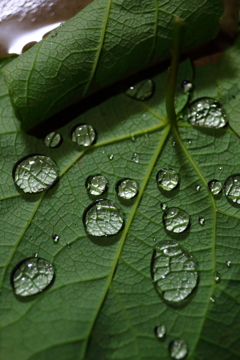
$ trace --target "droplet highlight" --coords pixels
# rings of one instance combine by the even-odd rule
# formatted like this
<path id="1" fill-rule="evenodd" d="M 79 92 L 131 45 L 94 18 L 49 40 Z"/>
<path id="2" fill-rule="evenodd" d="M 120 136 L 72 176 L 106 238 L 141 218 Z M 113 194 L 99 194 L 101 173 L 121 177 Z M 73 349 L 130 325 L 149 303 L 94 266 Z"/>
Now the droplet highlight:
<path id="1" fill-rule="evenodd" d="M 197 126 L 213 128 L 217 129 L 224 127 L 227 123 L 226 115 L 220 103 L 216 100 L 212 98 L 208 97 L 203 97 L 194 101 L 188 106 L 187 113 L 187 118 L 190 124 Z"/>
<path id="2" fill-rule="evenodd" d="M 138 191 L 138 185 L 136 181 L 131 179 L 126 179 L 119 181 L 116 187 L 117 194 L 120 198 L 128 200 L 133 198 L 137 195 Z"/>
<path id="3" fill-rule="evenodd" d="M 23 297 L 25 297 L 38 294 L 47 288 L 52 282 L 54 278 L 54 268 L 52 264 L 46 260 L 38 257 L 31 257 L 33 258 L 28 258 L 19 263 L 14 270 L 12 276 L 12 283 L 13 289 L 16 295 Z"/>
<path id="4" fill-rule="evenodd" d="M 162 169 L 157 173 L 156 178 L 156 180 L 159 187 L 166 191 L 170 191 L 175 189 L 178 186 L 179 182 L 179 177 L 175 170 L 169 169 Z"/>
<path id="5" fill-rule="evenodd" d="M 95 202 L 88 207 L 83 217 L 83 222 L 87 233 L 90 235 L 99 237 L 104 236 L 110 236 L 115 235 L 119 233 L 123 226 L 123 214 L 120 208 L 117 207 L 113 201 L 105 199 L 107 200 L 100 200 Z"/>
<path id="6" fill-rule="evenodd" d="M 147 100 L 148 99 L 153 95 L 154 89 L 154 84 L 152 80 L 148 79 L 149 80 L 144 80 L 130 87 L 125 93 L 128 96 L 136 100 L 143 101 Z"/>
<path id="7" fill-rule="evenodd" d="M 193 291 L 197 285 L 198 273 L 196 269 L 196 265 L 191 255 L 186 251 L 174 240 L 164 240 L 155 245 L 151 266 L 151 270 L 153 281 L 157 290 L 163 298 L 165 300 L 171 302 L 178 302 L 187 298 Z"/>
<path id="8" fill-rule="evenodd" d="M 169 346 L 169 353 L 171 358 L 175 360 L 179 360 L 183 359 L 187 356 L 188 352 L 188 348 L 186 343 L 184 340 L 180 339 L 175 339 L 177 340 L 172 341 Z"/>
<path id="9" fill-rule="evenodd" d="M 189 214 L 185 211 L 179 208 L 175 207 L 171 207 L 166 210 L 163 215 L 163 223 L 166 230 L 176 233 L 180 233 L 185 231 L 188 227 L 190 223 L 190 219 Z"/>
<path id="10" fill-rule="evenodd" d="M 214 195 L 218 195 L 219 194 L 222 192 L 222 183 L 220 181 L 213 179 L 215 180 L 211 180 L 208 184 L 210 192 Z"/>
<path id="11" fill-rule="evenodd" d="M 166 334 L 166 327 L 164 325 L 160 325 L 160 326 L 155 327 L 154 331 L 156 336 L 158 339 L 162 339 Z"/>
<path id="12" fill-rule="evenodd" d="M 90 195 L 98 196 L 103 194 L 107 190 L 108 182 L 106 178 L 102 175 L 97 175 L 88 177 L 85 185 L 86 185 L 87 190 Z"/>
<path id="13" fill-rule="evenodd" d="M 52 132 L 50 133 L 45 137 L 44 142 L 45 146 L 50 147 L 48 148 L 53 148 L 57 147 L 61 144 L 62 140 L 62 138 L 60 134 L 56 132 Z"/>
<path id="14" fill-rule="evenodd" d="M 41 192 L 47 189 L 55 183 L 58 177 L 58 170 L 56 165 L 54 161 L 49 157 L 41 155 L 33 155 L 21 161 L 15 165 L 15 169 L 13 177 L 16 185 L 25 193 L 36 193 Z"/>
<path id="15" fill-rule="evenodd" d="M 232 175 L 227 178 L 224 184 L 224 190 L 225 194 L 230 201 L 237 204 L 240 204 L 240 174 L 234 174 L 236 175 Z"/>
<path id="16" fill-rule="evenodd" d="M 72 133 L 71 137 L 72 141 L 77 143 L 77 145 L 81 145 L 82 146 L 87 147 L 91 145 L 95 142 L 96 138 L 96 133 L 94 129 L 91 125 L 83 124 L 79 124 L 77 127 L 76 126 L 72 132 Z"/>

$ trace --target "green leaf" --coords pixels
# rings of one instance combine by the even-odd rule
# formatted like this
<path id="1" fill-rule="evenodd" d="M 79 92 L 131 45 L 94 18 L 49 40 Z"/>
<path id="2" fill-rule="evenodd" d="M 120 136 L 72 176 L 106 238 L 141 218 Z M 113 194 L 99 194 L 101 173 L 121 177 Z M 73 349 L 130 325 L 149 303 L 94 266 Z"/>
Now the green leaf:
<path id="1" fill-rule="evenodd" d="M 200 0 L 191 2 L 187 0 L 161 1 L 137 0 L 133 4 L 132 0 L 127 0 L 114 2 L 103 0 L 95 0 L 77 15 L 22 55 L 4 69 L 5 78 L 15 110 L 26 131 L 65 107 L 100 89 L 105 86 L 159 61 L 169 58 L 171 53 L 173 16 L 177 16 L 186 21 L 187 25 L 184 44 L 185 51 L 211 39 L 217 34 L 219 17 L 222 13 L 222 3 L 218 0 Z"/>
<path id="2" fill-rule="evenodd" d="M 239 336 L 239 277 L 240 273 L 239 258 L 239 208 L 229 203 L 223 194 L 214 199 L 208 189 L 207 182 L 217 178 L 223 182 L 230 175 L 239 172 L 239 138 L 228 127 L 216 130 L 194 127 L 180 119 L 178 123 L 179 137 L 174 134 L 166 117 L 164 95 L 167 83 L 168 71 L 154 77 L 156 92 L 152 98 L 145 102 L 140 102 L 121 94 L 110 99 L 86 112 L 59 131 L 63 138 L 63 144 L 59 148 L 49 149 L 44 146 L 43 142 L 23 133 L 14 117 L 6 86 L 0 78 L 0 147 L 2 156 L 0 167 L 0 226 L 2 230 L 0 263 L 2 291 L 0 298 L 0 309 L 1 335 L 0 354 L 1 360 L 38 360 L 53 359 L 66 360 L 169 359 L 169 343 L 178 337 L 186 341 L 189 351 L 188 359 L 201 360 L 211 359 L 236 360 L 240 357 Z M 161 240 L 176 240 L 181 247 L 193 256 L 199 276 L 197 288 L 185 302 L 174 306 L 163 301 L 156 290 L 151 277 L 151 261 L 156 246 Z M 119 235 L 104 240 L 87 237 L 82 221 L 82 214 L 92 201 L 86 192 L 85 181 L 87 177 L 99 173 L 105 176 L 109 183 L 107 197 L 123 210 L 125 226 Z M 34 195 L 20 195 L 12 181 L 12 168 L 20 158 L 32 153 L 39 153 L 50 157 L 57 163 L 60 173 L 59 182 L 46 192 Z M 56 280 L 50 288 L 38 296 L 27 301 L 21 301 L 14 296 L 10 281 L 11 272 L 20 261 L 35 254 L 53 263 L 56 270 Z M 161 203 L 181 208 L 190 215 L 191 227 L 181 234 L 172 234 L 165 231 L 162 222 Z M 218 97 L 216 78 L 218 67 L 212 67 L 196 70 L 194 98 L 202 96 Z M 71 129 L 78 123 L 87 123 L 97 129 L 98 139 L 95 145 L 83 150 L 70 140 Z M 114 185 L 125 176 L 138 181 L 139 195 L 129 204 L 118 199 Z M 172 192 L 159 191 L 156 181 L 156 174 L 162 168 L 173 168 L 180 176 L 180 186 Z M 187 61 L 181 64 L 177 85 L 176 108 L 178 115 L 187 103 L 188 95 L 181 92 L 181 80 L 192 80 L 191 64 Z M 164 324 L 168 332 L 162 342 L 155 338 L 154 327 Z M 131 160 L 134 153 L 140 155 L 138 164 Z M 56 245 L 52 239 L 54 233 L 61 237 Z M 215 283 L 216 271 L 220 273 L 221 283 Z M 199 217 L 203 217 L 205 221 L 203 226 L 199 224 Z M 231 267 L 226 267 L 226 261 L 231 261 Z"/>

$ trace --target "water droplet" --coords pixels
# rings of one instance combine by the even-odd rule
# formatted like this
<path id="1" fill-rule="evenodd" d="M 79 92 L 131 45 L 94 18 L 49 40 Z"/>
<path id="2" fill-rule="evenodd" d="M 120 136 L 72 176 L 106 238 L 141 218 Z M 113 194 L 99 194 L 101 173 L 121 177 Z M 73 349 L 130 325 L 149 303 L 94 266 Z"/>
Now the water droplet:
<path id="1" fill-rule="evenodd" d="M 12 276 L 12 284 L 14 291 L 16 295 L 24 297 L 34 295 L 39 293 L 46 289 L 52 282 L 54 278 L 54 270 L 53 265 L 49 262 L 41 258 L 37 257 L 34 257 L 25 259 L 18 264 L 13 271 Z"/>
<path id="2" fill-rule="evenodd" d="M 87 209 L 84 215 L 83 220 L 86 230 L 86 232 L 90 235 L 101 237 L 102 236 L 109 236 L 117 234 L 122 229 L 123 225 L 123 214 L 121 210 L 117 207 L 113 201 L 109 200 L 100 200 L 91 204 Z"/>
<path id="3" fill-rule="evenodd" d="M 60 145 L 60 144 L 62 140 L 61 136 L 60 134 L 55 132 L 52 132 L 50 133 L 45 137 L 44 142 L 45 146 L 46 146 L 50 148 L 54 148 Z"/>
<path id="4" fill-rule="evenodd" d="M 134 153 L 131 159 L 131 161 L 134 161 L 135 163 L 139 163 L 139 159 L 140 161 L 139 156 L 137 153 Z"/>
<path id="5" fill-rule="evenodd" d="M 51 158 L 41 155 L 33 155 L 26 158 L 15 165 L 14 178 L 15 184 L 25 193 L 37 193 L 43 191 L 47 189 L 54 184 L 58 177 L 58 172 L 57 167 L 55 163 Z"/>
<path id="6" fill-rule="evenodd" d="M 54 243 L 57 244 L 59 242 L 60 236 L 56 234 L 53 234 L 52 237 Z"/>
<path id="7" fill-rule="evenodd" d="M 160 326 L 155 327 L 154 331 L 157 337 L 157 338 L 162 339 L 166 334 L 166 327 L 164 325 L 160 325 Z"/>
<path id="8" fill-rule="evenodd" d="M 37 258 L 39 256 L 38 253 L 35 253 L 34 256 L 35 257 Z"/>
<path id="9" fill-rule="evenodd" d="M 175 148 L 176 143 L 174 140 L 172 143 L 173 148 L 174 146 Z"/>
<path id="10" fill-rule="evenodd" d="M 132 136 L 131 137 L 132 142 L 135 142 L 136 140 L 135 136 L 134 135 Z"/>
<path id="11" fill-rule="evenodd" d="M 91 125 L 83 124 L 79 124 L 78 126 L 73 129 L 71 137 L 72 141 L 77 143 L 77 145 L 81 145 L 86 147 L 92 145 L 96 139 L 96 133 L 94 129 Z"/>
<path id="12" fill-rule="evenodd" d="M 33 236 L 30 236 L 30 240 L 32 241 L 33 240 Z"/>
<path id="13" fill-rule="evenodd" d="M 216 283 L 220 283 L 221 281 L 220 274 L 217 272 L 216 271 L 215 278 Z"/>
<path id="14" fill-rule="evenodd" d="M 220 181 L 216 180 L 211 180 L 208 184 L 210 192 L 214 195 L 217 195 L 221 193 L 222 189 L 222 183 Z"/>
<path id="15" fill-rule="evenodd" d="M 235 174 L 237 175 L 232 175 L 227 178 L 224 184 L 224 190 L 225 194 L 229 200 L 230 200 L 234 203 L 240 204 L 240 174 Z"/>
<path id="16" fill-rule="evenodd" d="M 153 241 L 156 242 L 156 238 L 154 236 Z"/>
<path id="17" fill-rule="evenodd" d="M 198 273 L 196 270 L 196 265 L 191 255 L 186 251 L 174 240 L 164 240 L 155 245 L 155 248 L 151 265 L 152 277 L 157 290 L 164 299 L 170 302 L 178 302 L 184 299 L 192 293 L 197 284 L 198 277 Z"/>
<path id="18" fill-rule="evenodd" d="M 67 242 L 67 248 L 69 249 L 71 247 L 71 243 L 69 242 Z"/>
<path id="19" fill-rule="evenodd" d="M 61 29 L 64 25 L 66 23 L 64 22 L 66 21 L 62 21 L 60 24 Z"/>
<path id="20" fill-rule="evenodd" d="M 220 172 L 222 169 L 222 167 L 219 167 Z"/>
<path id="21" fill-rule="evenodd" d="M 179 360 L 183 359 L 187 356 L 188 352 L 188 348 L 186 343 L 184 340 L 180 339 L 175 339 L 177 340 L 172 341 L 169 346 L 169 352 L 172 359 Z"/>
<path id="22" fill-rule="evenodd" d="M 120 198 L 127 199 L 131 199 L 137 195 L 138 191 L 138 185 L 136 181 L 131 179 L 125 179 L 118 182 L 116 188 L 117 194 Z"/>
<path id="23" fill-rule="evenodd" d="M 191 144 L 192 144 L 192 139 L 188 139 L 188 143 Z"/>
<path id="24" fill-rule="evenodd" d="M 226 265 L 229 269 L 231 266 L 231 261 L 229 260 L 226 261 Z"/>
<path id="25" fill-rule="evenodd" d="M 175 170 L 169 169 L 162 169 L 157 173 L 156 178 L 156 180 L 159 187 L 167 191 L 170 191 L 176 188 L 179 182 L 179 177 Z"/>
<path id="26" fill-rule="evenodd" d="M 154 89 L 154 84 L 152 80 L 148 79 L 149 80 L 144 80 L 130 87 L 125 93 L 128 96 L 132 98 L 140 101 L 144 101 L 148 99 L 152 96 Z"/>
<path id="27" fill-rule="evenodd" d="M 190 218 L 188 214 L 188 213 L 183 210 L 176 207 L 171 207 L 164 212 L 163 217 L 163 223 L 165 227 L 166 230 L 176 233 L 180 233 L 186 230 L 188 227 L 190 223 Z"/>
<path id="28" fill-rule="evenodd" d="M 198 126 L 214 128 L 222 128 L 227 124 L 226 115 L 220 103 L 214 99 L 209 97 L 204 97 L 198 99 L 194 101 L 188 106 L 187 117 L 188 121 L 193 125 Z"/>
<path id="29" fill-rule="evenodd" d="M 200 225 L 203 226 L 205 222 L 205 219 L 203 217 L 199 217 L 199 219 L 198 220 Z"/>
<path id="30" fill-rule="evenodd" d="M 197 187 L 196 185 L 196 190 L 199 191 L 200 191 L 201 187 L 199 184 Z"/>
<path id="31" fill-rule="evenodd" d="M 107 187 L 108 183 L 106 178 L 102 175 L 94 175 L 96 176 L 91 176 L 87 178 L 86 185 L 85 183 L 88 193 L 89 191 L 89 194 L 96 196 L 102 195 L 107 189 Z"/>
<path id="32" fill-rule="evenodd" d="M 213 303 L 215 303 L 215 298 L 214 297 L 210 297 L 210 301 Z"/>
<path id="33" fill-rule="evenodd" d="M 114 155 L 112 154 L 110 155 L 109 156 L 109 160 L 113 160 L 114 159 Z"/>
<path id="34" fill-rule="evenodd" d="M 57 36 L 57 32 L 56 31 L 52 31 L 51 33 L 51 37 L 54 38 Z"/>
<path id="35" fill-rule="evenodd" d="M 166 210 L 167 208 L 167 204 L 163 203 L 161 203 L 160 206 L 162 210 Z"/>
<path id="36" fill-rule="evenodd" d="M 183 92 L 183 93 L 187 93 L 191 91 L 192 91 L 193 87 L 193 86 L 192 82 L 188 81 L 189 80 L 186 80 L 182 81 L 181 87 Z"/>

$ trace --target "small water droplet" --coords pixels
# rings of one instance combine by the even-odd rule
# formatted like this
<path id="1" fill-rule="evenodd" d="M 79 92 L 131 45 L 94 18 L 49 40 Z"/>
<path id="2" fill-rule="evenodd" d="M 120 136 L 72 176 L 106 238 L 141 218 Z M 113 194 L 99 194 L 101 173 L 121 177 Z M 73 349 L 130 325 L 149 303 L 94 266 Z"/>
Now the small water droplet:
<path id="1" fill-rule="evenodd" d="M 199 191 L 200 191 L 201 187 L 199 184 L 197 187 L 196 185 L 196 190 Z"/>
<path id="2" fill-rule="evenodd" d="M 93 203 L 89 206 L 84 214 L 83 218 L 83 222 L 87 233 L 90 235 L 99 237 L 104 236 L 109 236 L 117 234 L 122 229 L 123 225 L 123 214 L 121 210 L 117 207 L 113 201 L 105 199 L 107 200 L 100 200 Z"/>
<path id="3" fill-rule="evenodd" d="M 153 241 L 156 242 L 156 238 L 154 236 Z"/>
<path id="4" fill-rule="evenodd" d="M 34 256 L 35 257 L 37 258 L 39 256 L 38 253 L 35 253 Z"/>
<path id="5" fill-rule="evenodd" d="M 216 180 L 211 180 L 208 184 L 210 192 L 214 195 L 217 195 L 221 193 L 222 189 L 222 183 L 220 181 Z"/>
<path id="6" fill-rule="evenodd" d="M 160 206 L 162 210 L 166 210 L 167 208 L 167 204 L 163 203 L 161 203 Z"/>
<path id="7" fill-rule="evenodd" d="M 216 271 L 215 278 L 216 283 L 220 283 L 221 281 L 220 274 L 217 272 Z"/>
<path id="8" fill-rule="evenodd" d="M 174 140 L 172 143 L 173 148 L 174 146 L 175 148 L 176 143 Z"/>
<path id="9" fill-rule="evenodd" d="M 199 219 L 198 220 L 200 225 L 203 226 L 205 222 L 205 219 L 203 217 L 199 217 Z"/>
<path id="10" fill-rule="evenodd" d="M 109 160 L 113 160 L 114 159 L 114 155 L 112 154 L 110 155 L 109 156 Z"/>
<path id="11" fill-rule="evenodd" d="M 191 144 L 192 144 L 192 139 L 188 139 L 188 143 Z"/>
<path id="12" fill-rule="evenodd" d="M 231 266 L 231 261 L 229 260 L 226 261 L 226 265 L 229 269 Z"/>
<path id="13" fill-rule="evenodd" d="M 169 351 L 171 358 L 175 360 L 179 360 L 183 359 L 187 356 L 188 352 L 188 348 L 186 343 L 184 340 L 180 339 L 175 339 L 177 340 L 172 341 L 169 346 Z"/>
<path id="14" fill-rule="evenodd" d="M 204 97 L 198 99 L 194 101 L 188 106 L 187 117 L 188 121 L 193 125 L 197 126 L 215 128 L 222 128 L 227 124 L 226 115 L 220 103 L 214 99 L 209 97 Z"/>
<path id="15" fill-rule="evenodd" d="M 56 31 L 52 31 L 51 34 L 51 38 L 55 38 L 57 36 L 57 32 Z"/>
<path id="16" fill-rule="evenodd" d="M 30 240 L 32 241 L 33 240 L 33 236 L 30 236 Z"/>
<path id="17" fill-rule="evenodd" d="M 102 150 L 102 154 L 105 155 L 106 151 L 104 150 Z"/>
<path id="18" fill-rule="evenodd" d="M 71 247 L 71 243 L 69 242 L 67 242 L 67 248 L 69 249 Z"/>
<path id="19" fill-rule="evenodd" d="M 135 142 L 136 140 L 135 136 L 134 135 L 132 136 L 131 137 L 132 142 Z"/>
<path id="20" fill-rule="evenodd" d="M 53 234 L 52 237 L 54 243 L 57 244 L 59 242 L 60 236 L 56 234 Z"/>
<path id="21" fill-rule="evenodd" d="M 16 295 L 24 297 L 33 295 L 38 294 L 47 288 L 52 282 L 54 278 L 54 270 L 53 265 L 49 262 L 41 258 L 37 257 L 33 257 L 25 259 L 18 264 L 13 271 L 11 279 L 13 289 Z"/>
<path id="22" fill-rule="evenodd" d="M 198 278 L 198 273 L 196 269 L 196 265 L 191 255 L 174 240 L 164 240 L 155 245 L 155 249 L 153 253 L 153 258 L 151 264 L 151 270 L 152 276 L 156 289 L 165 300 L 171 302 L 178 302 L 188 297 L 196 287 Z"/>
<path id="23" fill-rule="evenodd" d="M 221 165 L 218 169 L 221 171 L 222 169 Z"/>
<path id="24" fill-rule="evenodd" d="M 58 172 L 57 167 L 55 163 L 51 158 L 41 155 L 34 155 L 19 161 L 15 166 L 14 177 L 15 184 L 25 193 L 37 193 L 43 191 L 47 189 L 54 184 L 58 177 Z"/>
<path id="25" fill-rule="evenodd" d="M 160 325 L 160 326 L 155 327 L 154 331 L 156 336 L 157 336 L 158 339 L 162 339 L 166 334 L 166 327 L 164 325 Z"/>
<path id="26" fill-rule="evenodd" d="M 170 191 L 174 189 L 178 186 L 179 182 L 179 177 L 175 170 L 169 169 L 162 169 L 157 173 L 156 178 L 156 180 L 159 187 L 167 191 Z"/>
<path id="27" fill-rule="evenodd" d="M 60 145 L 60 144 L 62 140 L 61 136 L 60 134 L 55 132 L 52 132 L 50 133 L 45 137 L 44 142 L 45 146 L 46 146 L 50 148 L 54 148 Z"/>
<path id="28" fill-rule="evenodd" d="M 192 82 L 188 81 L 189 80 L 186 80 L 182 81 L 181 87 L 184 94 L 189 92 L 193 90 L 193 86 Z"/>
<path id="29" fill-rule="evenodd" d="M 66 23 L 64 22 L 66 21 L 62 21 L 60 24 L 61 29 L 64 25 Z"/>
<path id="30" fill-rule="evenodd" d="M 234 174 L 236 175 L 232 175 L 227 178 L 224 184 L 224 190 L 225 194 L 229 200 L 233 202 L 233 203 L 240 204 L 240 174 Z"/>
<path id="31" fill-rule="evenodd" d="M 106 193 L 108 183 L 107 179 L 102 175 L 98 174 L 100 175 L 96 175 L 88 177 L 86 181 L 86 187 L 89 194 L 96 196 L 102 195 L 105 191 Z"/>
<path id="32" fill-rule="evenodd" d="M 131 161 L 134 161 L 135 163 L 139 163 L 139 161 L 140 159 L 138 154 L 136 153 L 134 153 L 131 159 Z"/>
<path id="33" fill-rule="evenodd" d="M 163 223 L 166 230 L 176 233 L 180 233 L 186 230 L 188 227 L 190 223 L 190 218 L 188 214 L 188 213 L 183 210 L 176 207 L 171 207 L 164 212 L 163 217 Z"/>
<path id="34" fill-rule="evenodd" d="M 154 89 L 154 85 L 153 81 L 149 79 L 150 80 L 144 80 L 130 87 L 125 93 L 128 96 L 136 100 L 143 101 L 147 100 L 148 99 L 153 95 Z"/>
<path id="35" fill-rule="evenodd" d="M 91 145 L 95 142 L 96 138 L 96 133 L 94 129 L 91 125 L 83 124 L 79 124 L 73 129 L 71 137 L 72 141 L 77 143 L 77 145 L 81 145 L 87 147 Z"/>
<path id="36" fill-rule="evenodd" d="M 116 187 L 117 194 L 120 198 L 127 199 L 131 199 L 133 198 L 137 195 L 138 191 L 138 185 L 136 181 L 131 179 L 122 179 L 124 180 L 119 181 Z"/>
<path id="37" fill-rule="evenodd" d="M 215 298 L 214 297 L 210 297 L 210 301 L 213 303 L 215 303 Z"/>

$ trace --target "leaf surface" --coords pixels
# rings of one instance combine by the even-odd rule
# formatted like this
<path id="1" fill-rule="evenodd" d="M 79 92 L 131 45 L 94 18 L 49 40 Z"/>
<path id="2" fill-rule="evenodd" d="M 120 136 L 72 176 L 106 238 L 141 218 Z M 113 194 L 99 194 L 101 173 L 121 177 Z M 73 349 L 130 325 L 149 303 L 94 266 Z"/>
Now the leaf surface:
<path id="1" fill-rule="evenodd" d="M 223 14 L 220 0 L 200 0 L 196 1 L 182 0 L 167 1 L 131 0 L 96 0 L 74 17 L 14 61 L 4 69 L 5 78 L 15 110 L 25 129 L 27 130 L 64 108 L 91 93 L 103 87 L 150 65 L 168 58 L 171 56 L 173 15 L 185 19 L 187 24 L 184 45 L 184 50 L 197 46 L 211 39 L 217 34 L 219 17 Z"/>

